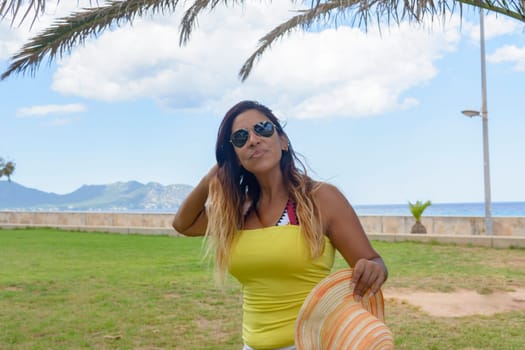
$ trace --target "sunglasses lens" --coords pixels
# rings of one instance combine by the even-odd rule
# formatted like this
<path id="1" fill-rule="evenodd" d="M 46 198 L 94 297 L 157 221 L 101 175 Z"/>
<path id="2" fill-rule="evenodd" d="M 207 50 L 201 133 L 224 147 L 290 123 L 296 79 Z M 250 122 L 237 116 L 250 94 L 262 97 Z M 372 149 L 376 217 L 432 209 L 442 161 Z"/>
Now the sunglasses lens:
<path id="1" fill-rule="evenodd" d="M 273 135 L 274 131 L 274 124 L 269 121 L 263 121 L 265 122 L 260 122 L 254 125 L 254 132 L 258 135 L 264 137 L 270 137 Z"/>
<path id="2" fill-rule="evenodd" d="M 242 129 L 240 129 L 233 133 L 231 137 L 231 143 L 235 146 L 239 148 L 243 147 L 247 141 L 249 136 L 249 134 L 248 130 Z"/>
<path id="3" fill-rule="evenodd" d="M 265 122 L 260 122 L 254 125 L 253 129 L 256 134 L 262 137 L 266 137 L 267 138 L 273 135 L 275 129 L 274 124 L 269 121 L 263 121 Z M 239 129 L 232 134 L 230 140 L 233 145 L 239 148 L 243 147 L 246 143 L 249 137 L 249 129 Z"/>

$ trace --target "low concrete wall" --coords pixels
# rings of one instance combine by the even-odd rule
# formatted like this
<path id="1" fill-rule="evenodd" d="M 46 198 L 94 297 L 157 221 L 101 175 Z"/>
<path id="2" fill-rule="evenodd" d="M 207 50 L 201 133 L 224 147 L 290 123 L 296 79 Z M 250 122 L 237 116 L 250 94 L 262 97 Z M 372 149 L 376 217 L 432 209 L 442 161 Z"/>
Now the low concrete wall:
<path id="1" fill-rule="evenodd" d="M 443 216 L 441 217 L 422 217 L 421 221 L 427 230 L 427 234 L 442 235 L 486 235 L 485 224 L 485 219 L 482 217 L 459 217 Z M 411 229 L 415 222 L 412 216 L 361 216 L 360 220 L 366 232 L 381 233 L 410 233 Z M 525 217 L 493 217 L 493 230 L 495 236 L 512 236 L 525 237 Z"/>
<path id="2" fill-rule="evenodd" d="M 179 235 L 170 225 L 173 218 L 173 214 L 140 213 L 109 213 L 87 212 L 26 212 L 0 211 L 0 228 L 35 227 L 49 227 L 67 229 L 77 231 L 85 231 L 127 233 L 160 234 Z"/>
<path id="3" fill-rule="evenodd" d="M 409 216 L 360 216 L 361 223 L 369 236 L 373 239 L 392 241 L 414 240 L 419 241 L 436 241 L 446 243 L 469 244 L 496 247 L 525 247 L 525 217 L 493 217 L 494 231 L 494 236 L 485 236 L 485 221 L 483 217 L 423 217 L 421 221 L 427 230 L 427 235 L 417 235 L 409 233 L 415 219 Z M 146 234 L 179 235 L 170 225 L 174 214 L 136 213 L 107 213 L 85 212 L 26 212 L 0 211 L 0 228 L 41 227 L 49 227 L 79 231 L 111 232 L 128 234 L 133 233 Z"/>

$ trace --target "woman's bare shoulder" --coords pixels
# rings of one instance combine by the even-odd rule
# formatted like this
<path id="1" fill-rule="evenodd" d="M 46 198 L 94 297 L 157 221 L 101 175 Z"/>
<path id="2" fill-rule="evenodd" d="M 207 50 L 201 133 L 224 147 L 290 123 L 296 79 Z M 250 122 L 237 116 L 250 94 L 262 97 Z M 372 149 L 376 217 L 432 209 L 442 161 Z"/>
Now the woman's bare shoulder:
<path id="1" fill-rule="evenodd" d="M 344 197 L 342 193 L 335 185 L 325 182 L 318 181 L 314 183 L 313 191 L 312 191 L 315 199 L 321 201 L 328 201 L 336 199 L 343 199 Z"/>
<path id="2" fill-rule="evenodd" d="M 344 214 L 344 211 L 348 210 L 350 204 L 344 195 L 339 188 L 332 184 L 324 182 L 318 182 L 316 187 L 312 194 L 313 195 L 313 199 L 316 203 L 319 210 L 321 214 L 324 219 L 329 221 L 335 216 Z"/>

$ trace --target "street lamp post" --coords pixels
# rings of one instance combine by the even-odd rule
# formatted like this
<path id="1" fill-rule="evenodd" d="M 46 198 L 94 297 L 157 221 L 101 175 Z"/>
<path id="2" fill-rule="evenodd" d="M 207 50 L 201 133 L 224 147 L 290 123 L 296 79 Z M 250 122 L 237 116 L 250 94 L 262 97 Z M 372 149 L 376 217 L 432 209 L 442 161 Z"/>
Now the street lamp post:
<path id="1" fill-rule="evenodd" d="M 481 116 L 482 120 L 483 136 L 483 148 L 484 170 L 485 209 L 485 219 L 486 235 L 493 235 L 493 227 L 491 207 L 491 197 L 490 176 L 489 153 L 488 126 L 487 96 L 486 89 L 486 76 L 485 53 L 484 21 L 483 9 L 480 9 L 480 41 L 481 63 L 482 106 L 481 111 L 467 110 L 461 112 L 468 117 Z"/>
<path id="2" fill-rule="evenodd" d="M 491 200 L 490 177 L 489 155 L 488 144 L 488 125 L 486 115 L 486 113 L 484 117 L 482 113 L 478 111 L 472 110 L 465 110 L 461 113 L 469 117 L 481 116 L 483 121 L 483 147 L 484 169 L 484 176 L 485 198 L 485 219 L 486 235 L 493 235 L 493 228 L 491 208 Z"/>

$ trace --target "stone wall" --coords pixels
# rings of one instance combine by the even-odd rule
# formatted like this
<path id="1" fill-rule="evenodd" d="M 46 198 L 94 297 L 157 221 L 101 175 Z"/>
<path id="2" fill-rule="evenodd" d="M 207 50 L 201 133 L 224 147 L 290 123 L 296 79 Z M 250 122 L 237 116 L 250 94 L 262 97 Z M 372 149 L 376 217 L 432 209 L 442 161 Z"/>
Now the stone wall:
<path id="1" fill-rule="evenodd" d="M 48 227 L 69 229 L 77 231 L 96 231 L 105 232 L 128 233 L 165 234 L 170 234 L 175 235 L 178 233 L 170 226 L 173 219 L 173 214 L 131 213 L 109 213 L 87 212 L 26 212 L 0 211 L 0 227 L 6 228 L 25 227 Z"/>
<path id="2" fill-rule="evenodd" d="M 61 212 L 26 212 L 0 211 L 0 227 L 8 228 L 15 227 L 50 227 L 63 228 L 82 231 L 102 231 L 128 233 L 177 234 L 170 226 L 174 214 L 134 213 Z M 423 216 L 421 221 L 426 228 L 429 235 L 472 235 L 481 236 L 485 235 L 485 221 L 483 217 L 427 217 Z M 408 234 L 415 220 L 410 216 L 359 216 L 366 233 L 381 234 Z M 525 217 L 494 217 L 493 222 L 495 236 L 525 237 Z"/>
<path id="3" fill-rule="evenodd" d="M 443 216 L 441 217 L 422 217 L 421 220 L 426 229 L 428 234 L 439 235 L 485 235 L 485 217 L 459 217 Z M 412 216 L 360 216 L 361 222 L 366 232 L 381 233 L 410 233 L 411 228 L 415 221 Z M 493 217 L 493 230 L 495 236 L 512 236 L 525 237 L 525 217 Z"/>

